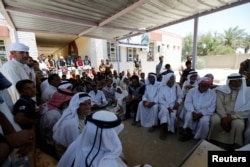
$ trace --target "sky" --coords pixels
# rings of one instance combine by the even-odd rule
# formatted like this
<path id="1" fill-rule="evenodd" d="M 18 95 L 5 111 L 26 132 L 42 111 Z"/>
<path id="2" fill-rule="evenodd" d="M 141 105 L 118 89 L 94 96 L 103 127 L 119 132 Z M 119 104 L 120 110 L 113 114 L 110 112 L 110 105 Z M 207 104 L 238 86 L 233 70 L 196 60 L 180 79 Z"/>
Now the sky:
<path id="1" fill-rule="evenodd" d="M 249 3 L 218 12 L 208 15 L 199 18 L 198 23 L 198 34 L 203 34 L 209 32 L 216 32 L 221 33 L 225 30 L 229 29 L 231 27 L 233 28 L 237 26 L 241 29 L 245 29 L 245 30 L 249 35 L 250 33 L 250 21 L 249 16 L 250 18 L 250 3 Z M 193 18 L 192 20 L 181 23 L 171 26 L 164 28 L 166 31 L 177 34 L 183 36 L 185 36 L 191 33 L 193 34 L 193 25 L 194 23 Z"/>

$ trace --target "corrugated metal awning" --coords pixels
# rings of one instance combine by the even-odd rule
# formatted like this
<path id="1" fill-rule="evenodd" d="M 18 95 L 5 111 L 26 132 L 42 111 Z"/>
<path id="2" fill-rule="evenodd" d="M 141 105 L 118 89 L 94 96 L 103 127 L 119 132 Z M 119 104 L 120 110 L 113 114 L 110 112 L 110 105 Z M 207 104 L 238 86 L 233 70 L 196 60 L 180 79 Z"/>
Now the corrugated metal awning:
<path id="1" fill-rule="evenodd" d="M 31 31 L 37 33 L 37 41 L 38 45 L 53 45 L 53 40 L 61 36 L 67 36 L 54 43 L 58 45 L 65 45 L 65 41 L 70 40 L 83 36 L 111 40 L 117 40 L 140 34 L 161 28 L 196 17 L 249 2 L 249 0 L 52 0 L 2 0 L 0 6 L 1 11 L 12 27 L 18 31 Z"/>

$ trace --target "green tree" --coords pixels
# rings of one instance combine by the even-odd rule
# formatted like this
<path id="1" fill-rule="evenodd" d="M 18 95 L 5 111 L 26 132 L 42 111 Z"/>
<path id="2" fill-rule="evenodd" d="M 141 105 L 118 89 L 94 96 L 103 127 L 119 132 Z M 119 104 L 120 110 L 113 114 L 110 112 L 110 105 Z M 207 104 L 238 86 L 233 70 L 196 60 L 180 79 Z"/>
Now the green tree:
<path id="1" fill-rule="evenodd" d="M 220 35 L 216 32 L 212 33 L 210 31 L 209 33 L 199 36 L 198 46 L 197 47 L 197 51 L 199 56 L 214 55 L 222 55 L 235 53 L 235 50 L 231 47 L 223 44 L 224 39 L 222 39 Z"/>
<path id="2" fill-rule="evenodd" d="M 197 51 L 197 56 L 214 55 L 218 55 L 233 54 L 238 47 L 244 47 L 246 53 L 250 48 L 250 35 L 246 33 L 244 29 L 240 29 L 237 25 L 236 27 L 225 30 L 222 34 L 218 34 L 217 32 L 212 33 L 210 32 L 198 36 Z M 193 44 L 193 36 L 194 35 L 190 34 L 186 36 L 185 36 L 183 40 L 182 59 L 182 60 L 186 59 L 186 56 L 192 54 Z"/>
<path id="3" fill-rule="evenodd" d="M 231 48 L 235 49 L 239 47 L 243 47 L 244 45 L 244 41 L 247 34 L 244 29 L 241 29 L 237 26 L 233 28 L 231 26 L 229 29 L 225 30 L 224 31 L 221 35 L 224 41 L 224 45 L 227 46 L 231 47 Z"/>
<path id="4" fill-rule="evenodd" d="M 186 36 L 185 36 L 183 40 L 182 55 L 182 60 L 186 60 L 186 58 L 188 55 L 192 55 L 193 45 L 193 36 L 194 35 L 190 34 Z"/>
<path id="5" fill-rule="evenodd" d="M 214 33 L 208 32 L 210 33 L 204 34 L 199 36 L 197 48 L 197 52 L 199 56 L 202 56 L 209 55 L 215 50 L 217 46 L 221 45 L 221 40 L 218 36 L 216 32 Z"/>

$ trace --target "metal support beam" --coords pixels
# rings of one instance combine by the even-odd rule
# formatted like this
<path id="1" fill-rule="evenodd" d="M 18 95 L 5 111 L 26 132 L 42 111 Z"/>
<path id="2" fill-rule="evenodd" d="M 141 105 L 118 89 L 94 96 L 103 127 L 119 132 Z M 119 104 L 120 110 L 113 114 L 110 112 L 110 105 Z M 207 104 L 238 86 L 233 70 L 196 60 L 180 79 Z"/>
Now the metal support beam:
<path id="1" fill-rule="evenodd" d="M 7 21 L 8 23 L 11 27 L 12 28 L 15 30 L 16 30 L 16 27 L 15 27 L 13 22 L 9 15 L 6 11 L 6 9 L 2 1 L 3 0 L 0 0 L 0 10 L 3 15 Z"/>
<path id="2" fill-rule="evenodd" d="M 94 27 L 91 27 L 85 30 L 78 34 L 78 36 L 82 36 L 88 33 L 97 28 L 97 26 L 92 26 Z"/>
<path id="3" fill-rule="evenodd" d="M 192 62 L 192 68 L 195 69 L 196 69 L 196 64 L 197 60 L 196 62 L 197 56 L 197 44 L 198 30 L 198 17 L 195 17 L 194 20 L 194 30 L 193 43 L 193 47 Z"/>
<path id="4" fill-rule="evenodd" d="M 52 34 L 57 35 L 65 35 L 65 36 L 67 35 L 76 36 L 77 38 L 77 34 L 71 34 L 63 32 L 56 32 L 48 30 L 47 31 L 43 30 L 39 30 L 29 29 L 18 28 L 17 31 L 31 32 L 38 33 Z"/>
<path id="5" fill-rule="evenodd" d="M 234 7 L 248 3 L 250 3 L 250 1 L 248 0 L 241 0 L 243 1 L 238 1 L 227 5 L 225 6 L 214 9 L 208 10 L 210 11 L 205 11 L 201 13 L 188 17 L 186 17 L 186 18 L 173 21 L 166 24 L 164 24 L 160 26 L 152 28 L 147 30 L 148 32 L 156 30 L 170 26 L 180 23 L 193 19 L 195 19 L 195 17 L 199 17 L 204 16 L 217 12 L 228 9 Z"/>
<path id="6" fill-rule="evenodd" d="M 70 17 L 63 15 L 49 13 L 41 12 L 33 10 L 24 9 L 10 6 L 6 6 L 6 11 L 13 12 L 23 13 L 38 17 L 48 19 L 46 20 L 58 21 L 64 23 L 68 23 L 77 25 L 92 26 L 96 26 L 98 25 L 94 22 L 84 20 L 71 17 Z"/>
<path id="7" fill-rule="evenodd" d="M 81 36 L 97 28 L 98 26 L 99 25 L 95 22 L 79 19 L 58 14 L 41 12 L 33 10 L 19 8 L 10 6 L 6 6 L 5 10 L 11 12 L 23 13 L 27 14 L 41 18 L 48 19 L 46 20 L 56 21 L 64 23 L 74 24 L 75 25 L 79 25 L 83 26 L 90 27 L 89 29 L 82 31 L 84 32 L 79 33 L 79 36 Z M 135 28 L 121 27 L 108 25 L 104 25 L 103 28 L 105 28 L 131 31 L 136 32 L 142 32 L 144 31 Z"/>
<path id="8" fill-rule="evenodd" d="M 146 30 L 142 30 L 135 28 L 120 27 L 109 25 L 104 25 L 103 28 L 114 29 L 124 30 L 132 32 L 146 33 Z"/>
<path id="9" fill-rule="evenodd" d="M 82 36 L 95 29 L 99 27 L 103 27 L 110 22 L 118 18 L 135 9 L 141 6 L 151 0 L 136 0 L 138 1 L 129 6 L 124 9 L 123 9 L 119 12 L 108 18 L 102 21 L 98 24 L 98 27 L 94 27 L 94 28 L 92 27 L 80 33 L 79 32 L 79 36 Z M 127 28 L 126 30 L 128 30 Z"/>
<path id="10" fill-rule="evenodd" d="M 122 10 L 114 15 L 104 20 L 97 25 L 100 26 L 100 27 L 105 25 L 106 24 L 107 24 L 112 21 L 120 17 L 133 10 L 137 8 L 142 6 L 144 4 L 150 1 L 151 0 L 137 0 L 137 2 L 136 2 Z"/>
<path id="11" fill-rule="evenodd" d="M 129 38 L 130 37 L 132 37 L 143 34 L 144 33 L 137 33 L 135 34 L 128 35 L 120 38 L 118 38 L 115 40 L 117 41 Z"/>
<path id="12" fill-rule="evenodd" d="M 116 42 L 116 50 L 117 64 L 117 69 L 118 75 L 120 72 L 120 53 L 121 55 L 120 50 L 121 50 L 118 42 Z"/>

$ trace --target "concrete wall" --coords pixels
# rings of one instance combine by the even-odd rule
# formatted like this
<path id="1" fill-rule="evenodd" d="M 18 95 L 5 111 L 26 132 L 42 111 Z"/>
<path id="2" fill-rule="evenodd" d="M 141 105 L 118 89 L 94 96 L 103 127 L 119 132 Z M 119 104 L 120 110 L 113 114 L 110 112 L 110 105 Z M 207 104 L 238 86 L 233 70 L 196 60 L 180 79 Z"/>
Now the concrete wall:
<path id="1" fill-rule="evenodd" d="M 62 48 L 57 51 L 58 52 L 53 53 L 53 56 L 55 57 L 52 57 L 56 60 L 61 56 L 62 56 L 66 57 L 68 54 L 68 46 L 66 46 Z"/>
<path id="2" fill-rule="evenodd" d="M 218 68 L 235 69 L 239 69 L 240 63 L 246 59 L 250 57 L 250 54 L 235 54 L 231 55 L 224 55 L 206 56 L 198 56 L 198 66 L 200 62 L 202 68 Z"/>
<path id="3" fill-rule="evenodd" d="M 38 54 L 37 46 L 36 42 L 35 33 L 31 32 L 23 32 L 19 31 L 17 32 L 18 40 L 18 41 L 27 45 L 28 47 L 29 45 L 29 55 L 35 60 L 37 60 Z"/>

